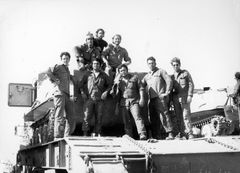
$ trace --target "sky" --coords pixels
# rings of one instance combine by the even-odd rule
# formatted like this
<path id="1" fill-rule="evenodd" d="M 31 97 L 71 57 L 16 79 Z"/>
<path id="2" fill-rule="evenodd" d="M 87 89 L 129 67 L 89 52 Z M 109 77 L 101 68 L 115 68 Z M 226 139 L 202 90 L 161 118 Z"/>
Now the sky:
<path id="1" fill-rule="evenodd" d="M 0 159 L 12 158 L 16 151 L 19 139 L 14 136 L 14 126 L 22 123 L 24 115 L 30 108 L 22 108 L 8 107 L 7 103 L 9 83 L 31 83 L 37 78 L 37 74 L 58 63 L 60 52 L 65 51 L 70 52 L 72 56 L 70 64 L 71 71 L 77 66 L 73 52 L 73 46 L 84 44 L 86 34 L 89 32 L 95 33 L 98 28 L 102 28 L 106 31 L 104 39 L 110 43 L 111 39 L 114 34 L 122 34 L 122 40 L 121 46 L 126 48 L 132 60 L 132 64 L 129 67 L 131 71 L 142 72 L 148 71 L 146 62 L 146 58 L 153 55 L 157 60 L 157 66 L 164 69 L 170 74 L 173 72 L 170 63 L 171 58 L 178 57 L 181 59 L 183 69 L 187 69 L 191 73 L 196 88 L 201 88 L 207 86 L 214 88 L 222 88 L 235 85 L 234 74 L 236 71 L 240 71 L 240 0 L 126 0 L 119 1 L 115 0 L 41 0 L 0 0 L 0 89 L 2 93 L 0 100 L 0 130 L 2 134 L 0 138 Z M 5 147 L 9 147 L 7 152 Z"/>

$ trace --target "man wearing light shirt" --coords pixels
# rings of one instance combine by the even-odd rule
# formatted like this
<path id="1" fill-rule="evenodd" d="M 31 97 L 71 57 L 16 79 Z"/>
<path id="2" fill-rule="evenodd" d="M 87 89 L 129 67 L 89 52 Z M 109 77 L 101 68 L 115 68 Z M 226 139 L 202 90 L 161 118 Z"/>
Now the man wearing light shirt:
<path id="1" fill-rule="evenodd" d="M 142 80 L 142 85 L 143 87 L 147 87 L 148 91 L 149 101 L 149 110 L 151 126 L 152 135 L 154 138 L 161 139 L 162 137 L 160 133 L 159 126 L 160 126 L 159 117 L 161 122 L 161 123 L 165 130 L 168 135 L 169 136 L 165 139 L 174 139 L 173 132 L 172 134 L 173 129 L 170 115 L 167 103 L 168 103 L 169 97 L 170 92 L 172 88 L 172 81 L 170 77 L 165 70 L 161 69 L 156 66 L 156 59 L 153 57 L 149 57 L 147 60 L 148 68 L 149 66 L 150 72 L 146 74 Z M 143 102 L 138 104 L 143 105 Z"/>
<path id="2" fill-rule="evenodd" d="M 112 37 L 112 44 L 109 44 L 107 48 L 102 52 L 103 60 L 106 64 L 107 65 L 107 69 L 113 71 L 111 72 L 115 73 L 117 72 L 116 70 L 118 66 L 122 64 L 129 65 L 131 64 L 131 58 L 130 58 L 126 49 L 120 46 L 121 41 L 122 39 L 121 35 L 117 34 Z M 107 73 L 109 73 L 108 71 Z"/>

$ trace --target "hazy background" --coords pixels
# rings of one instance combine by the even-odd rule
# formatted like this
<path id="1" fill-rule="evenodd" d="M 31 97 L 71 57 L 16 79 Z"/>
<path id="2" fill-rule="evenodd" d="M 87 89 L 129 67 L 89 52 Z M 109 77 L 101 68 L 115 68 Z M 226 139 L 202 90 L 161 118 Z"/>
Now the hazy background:
<path id="1" fill-rule="evenodd" d="M 8 83 L 32 83 L 38 73 L 59 62 L 59 55 L 61 51 L 68 51 L 72 54 L 71 65 L 71 70 L 77 66 L 73 52 L 73 46 L 85 43 L 85 36 L 88 31 L 95 33 L 96 29 L 101 28 L 106 30 L 105 40 L 110 43 L 112 36 L 117 33 L 122 35 L 122 41 L 121 45 L 127 49 L 132 61 L 130 68 L 131 71 L 148 71 L 146 64 L 146 57 L 153 56 L 157 58 L 158 66 L 166 69 L 169 74 L 173 73 L 170 64 L 170 59 L 175 56 L 179 57 L 182 62 L 182 68 L 188 69 L 191 73 L 197 89 L 205 86 L 209 86 L 213 88 L 220 88 L 235 85 L 234 73 L 240 70 L 240 0 L 130 0 L 100 0 L 20 0 L 16 1 L 6 0 L 0 0 L 0 89 L 1 93 L 0 102 L 0 159 L 14 159 L 16 150 L 18 149 L 18 138 L 14 136 L 14 126 L 22 122 L 23 113 L 30 109 L 7 107 Z"/>

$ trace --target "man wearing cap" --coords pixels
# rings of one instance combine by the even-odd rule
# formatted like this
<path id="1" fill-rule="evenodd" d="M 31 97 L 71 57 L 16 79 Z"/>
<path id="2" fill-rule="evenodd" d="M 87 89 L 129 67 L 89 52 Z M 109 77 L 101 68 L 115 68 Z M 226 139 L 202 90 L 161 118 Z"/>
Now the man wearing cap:
<path id="1" fill-rule="evenodd" d="M 92 66 L 93 70 L 87 75 L 85 75 L 80 85 L 80 92 L 82 93 L 82 97 L 87 99 L 86 100 L 84 107 L 84 118 L 82 126 L 82 129 L 84 133 L 84 136 L 87 136 L 89 131 L 89 125 L 90 121 L 94 114 L 95 114 L 95 131 L 96 135 L 100 136 L 101 134 L 102 121 L 103 111 L 103 100 L 105 100 L 109 91 L 111 88 L 109 77 L 100 69 L 101 65 L 101 63 L 100 59 L 95 58 L 93 59 L 92 60 Z"/>
<path id="2" fill-rule="evenodd" d="M 131 64 L 131 58 L 130 58 L 126 49 L 120 46 L 121 40 L 122 39 L 121 35 L 117 34 L 112 37 L 112 44 L 109 44 L 107 48 L 103 51 L 102 56 L 103 54 L 103 60 L 106 64 L 107 65 L 107 69 L 111 70 L 113 73 L 117 73 L 116 72 L 117 67 L 123 63 L 124 60 L 125 62 L 124 64 L 128 65 Z"/>
<path id="3" fill-rule="evenodd" d="M 102 60 L 99 49 L 94 46 L 94 41 L 93 43 L 94 38 L 93 34 L 89 32 L 86 36 L 86 43 L 80 46 L 75 46 L 74 49 L 75 55 L 77 59 L 82 58 L 84 59 L 85 66 L 89 69 L 91 69 L 91 65 L 92 59 L 97 58 L 95 59 L 100 59 L 102 62 Z"/>
<path id="4" fill-rule="evenodd" d="M 160 128 L 161 124 L 164 128 L 168 136 L 166 139 L 174 139 L 173 132 L 172 134 L 173 129 L 170 115 L 167 103 L 168 103 L 169 97 L 170 92 L 172 88 L 172 81 L 170 77 L 165 70 L 161 69 L 156 66 L 156 60 L 154 57 L 151 57 L 147 58 L 147 63 L 150 70 L 150 72 L 143 77 L 142 82 L 143 87 L 147 87 L 148 91 L 149 99 L 149 106 L 148 104 L 150 117 L 152 135 L 154 138 L 161 139 L 162 137 L 160 132 Z M 161 123 L 159 121 L 159 117 L 161 122 Z M 139 103 L 142 104 L 143 106 L 143 103 Z"/>
<path id="5" fill-rule="evenodd" d="M 179 134 L 175 137 L 178 139 L 185 138 L 185 132 L 187 135 L 188 139 L 190 139 L 194 138 L 192 128 L 190 115 L 191 113 L 190 105 L 192 100 L 194 88 L 194 84 L 191 76 L 189 72 L 186 70 L 181 69 L 181 63 L 179 58 L 175 57 L 171 60 L 171 64 L 173 68 L 174 72 L 174 73 L 171 77 L 173 81 L 173 86 L 172 99 L 175 112 L 177 118 Z"/>
<path id="6" fill-rule="evenodd" d="M 72 106 L 70 100 L 70 86 L 71 76 L 68 67 L 70 59 L 70 54 L 67 52 L 62 52 L 60 55 L 62 63 L 49 68 L 46 73 L 55 86 L 54 97 L 54 103 L 55 107 L 54 112 L 54 138 L 61 138 L 65 136 L 71 135 L 75 129 L 75 125 L 73 120 L 72 117 Z"/>

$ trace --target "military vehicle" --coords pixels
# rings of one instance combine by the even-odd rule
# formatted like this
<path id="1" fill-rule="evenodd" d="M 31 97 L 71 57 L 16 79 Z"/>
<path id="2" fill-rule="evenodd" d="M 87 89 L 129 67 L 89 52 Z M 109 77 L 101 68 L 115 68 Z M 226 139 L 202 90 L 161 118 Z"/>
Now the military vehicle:
<path id="1" fill-rule="evenodd" d="M 40 74 L 35 85 L 14 83 L 9 84 L 9 106 L 29 106 L 30 110 L 24 116 L 24 134 L 25 144 L 21 145 L 16 157 L 16 163 L 15 172 L 29 173 L 34 172 L 47 172 L 92 173 L 171 173 L 175 172 L 190 173 L 224 173 L 232 173 L 239 172 L 240 168 L 240 135 L 233 135 L 219 134 L 203 137 L 200 132 L 198 138 L 190 140 L 157 140 L 151 139 L 143 141 L 124 135 L 123 125 L 122 121 L 117 112 L 116 100 L 109 98 L 105 101 L 105 105 L 103 123 L 103 137 L 90 136 L 86 137 L 82 136 L 81 125 L 83 118 L 83 114 L 82 109 L 83 101 L 76 91 L 76 88 L 72 83 L 71 88 L 72 106 L 75 119 L 77 123 L 76 130 L 72 136 L 61 138 L 54 141 L 53 134 L 53 124 L 54 117 L 52 93 L 53 87 L 46 75 Z M 217 97 L 210 96 L 206 101 L 199 104 L 194 108 L 194 104 L 195 100 L 193 100 L 193 107 L 192 120 L 193 126 L 200 130 L 205 124 L 211 124 L 211 120 L 217 116 L 225 117 L 224 107 L 224 103 L 217 107 L 209 107 L 202 110 L 203 106 L 209 103 L 209 98 L 214 99 Z M 194 98 L 198 100 L 209 93 L 210 94 L 210 90 L 202 89 L 204 90 L 196 90 Z M 79 80 L 81 77 L 81 73 L 75 70 L 74 74 Z M 145 107 L 142 111 L 147 123 L 147 111 Z M 227 94 L 222 91 L 218 91 L 225 95 L 226 100 Z M 91 124 L 94 127 L 94 118 Z"/>

